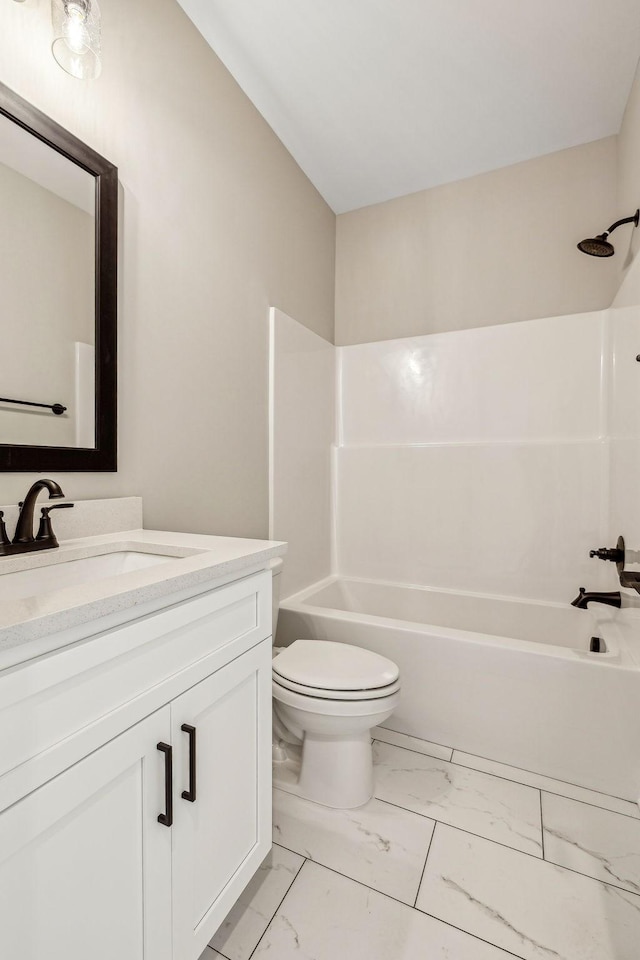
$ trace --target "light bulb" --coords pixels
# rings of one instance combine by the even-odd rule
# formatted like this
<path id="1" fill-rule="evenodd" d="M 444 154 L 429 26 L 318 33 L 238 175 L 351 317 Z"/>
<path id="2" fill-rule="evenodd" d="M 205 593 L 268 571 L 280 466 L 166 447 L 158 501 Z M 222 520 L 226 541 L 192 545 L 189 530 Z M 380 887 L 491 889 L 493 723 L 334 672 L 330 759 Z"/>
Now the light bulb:
<path id="1" fill-rule="evenodd" d="M 100 13 L 97 0 L 52 0 L 52 18 L 54 34 L 52 50 L 55 59 L 66 72 L 79 79 L 92 79 L 97 77 L 101 70 L 101 30 Z"/>
<path id="2" fill-rule="evenodd" d="M 83 54 L 88 44 L 88 37 L 85 25 L 86 15 L 77 4 L 68 3 L 68 16 L 65 34 L 65 38 L 67 45 L 72 52 L 76 54 Z"/>

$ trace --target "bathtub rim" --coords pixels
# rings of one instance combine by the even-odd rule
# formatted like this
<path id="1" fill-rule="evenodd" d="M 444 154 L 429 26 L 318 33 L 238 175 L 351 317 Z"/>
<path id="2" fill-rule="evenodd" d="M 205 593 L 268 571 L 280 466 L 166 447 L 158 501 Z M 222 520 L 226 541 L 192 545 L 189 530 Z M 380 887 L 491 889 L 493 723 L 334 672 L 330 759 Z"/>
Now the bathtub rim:
<path id="1" fill-rule="evenodd" d="M 530 606 L 566 609 L 565 603 L 420 585 L 333 574 L 310 585 L 280 601 L 280 610 L 322 617 L 335 621 L 385 627 L 403 632 L 419 632 L 448 639 L 517 650 L 535 655 L 567 660 L 579 660 L 587 664 L 614 667 L 630 670 L 640 670 L 640 621 L 637 616 L 626 621 L 606 612 L 601 619 L 586 611 L 594 627 L 607 644 L 607 653 L 597 653 L 558 645 L 453 628 L 417 621 L 405 620 L 349 611 L 334 607 L 319 606 L 308 602 L 313 595 L 337 582 L 353 582 L 415 590 L 425 593 L 445 593 L 449 595 L 519 603 Z M 631 637 L 634 621 L 638 637 Z"/>

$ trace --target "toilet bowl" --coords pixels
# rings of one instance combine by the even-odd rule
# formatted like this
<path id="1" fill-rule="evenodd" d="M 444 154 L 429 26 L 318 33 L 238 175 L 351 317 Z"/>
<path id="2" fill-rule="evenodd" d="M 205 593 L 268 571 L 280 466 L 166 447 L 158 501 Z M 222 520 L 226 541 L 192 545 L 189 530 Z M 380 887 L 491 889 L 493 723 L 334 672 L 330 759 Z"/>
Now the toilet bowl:
<path id="1" fill-rule="evenodd" d="M 370 730 L 389 717 L 398 703 L 400 687 L 397 666 L 386 658 L 355 646 L 327 641 L 299 639 L 290 646 L 274 653 L 272 684 L 274 716 L 274 786 L 330 807 L 347 809 L 363 805 L 373 796 L 373 768 Z"/>

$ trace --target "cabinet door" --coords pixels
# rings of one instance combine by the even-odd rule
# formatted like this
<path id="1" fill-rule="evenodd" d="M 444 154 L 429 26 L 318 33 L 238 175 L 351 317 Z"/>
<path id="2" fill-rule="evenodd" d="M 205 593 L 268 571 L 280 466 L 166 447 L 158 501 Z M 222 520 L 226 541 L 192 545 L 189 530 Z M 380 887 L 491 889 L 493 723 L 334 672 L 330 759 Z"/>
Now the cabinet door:
<path id="1" fill-rule="evenodd" d="M 157 815 L 164 812 L 164 756 L 156 748 L 157 742 L 170 740 L 170 708 L 166 706 L 0 814 L 0 957 L 29 960 L 171 960 L 171 831 L 157 822 Z"/>
<path id="2" fill-rule="evenodd" d="M 270 849 L 271 843 L 271 643 L 270 638 L 171 702 L 172 741 L 175 749 L 175 817 L 173 833 L 173 918 L 174 958 L 179 960 L 197 959 Z M 195 785 L 190 774 L 190 751 L 196 738 Z M 195 786 L 195 800 L 183 798 L 183 792 L 192 797 Z"/>

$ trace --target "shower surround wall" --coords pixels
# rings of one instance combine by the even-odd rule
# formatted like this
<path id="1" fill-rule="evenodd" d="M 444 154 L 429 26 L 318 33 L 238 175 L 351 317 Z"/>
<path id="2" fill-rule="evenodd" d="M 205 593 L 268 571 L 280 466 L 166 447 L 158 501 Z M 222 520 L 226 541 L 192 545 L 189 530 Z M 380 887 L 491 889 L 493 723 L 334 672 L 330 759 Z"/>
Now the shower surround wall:
<path id="1" fill-rule="evenodd" d="M 640 308 L 633 307 L 336 348 L 319 338 L 314 353 L 309 342 L 300 376 L 280 378 L 272 402 L 272 419 L 280 443 L 272 476 L 272 536 L 289 540 L 291 573 L 282 593 L 285 597 L 331 574 L 381 581 L 568 603 L 582 586 L 597 590 L 617 588 L 614 566 L 589 559 L 589 549 L 613 542 L 623 532 L 630 547 L 640 549 L 640 512 L 637 508 L 637 481 L 640 467 Z M 282 314 L 273 345 L 275 365 L 290 370 L 296 350 L 313 335 Z M 329 423 L 333 400 L 327 364 L 335 355 L 338 415 L 331 477 Z M 334 498 L 332 519 L 327 511 L 330 497 Z M 325 377 L 318 379 L 319 363 L 324 367 Z M 333 538 L 331 559 L 326 540 Z"/>
<path id="2" fill-rule="evenodd" d="M 606 438 L 607 368 L 601 361 L 607 350 L 608 329 L 606 313 L 599 312 L 338 348 L 341 415 L 337 457 L 337 564 L 340 575 L 542 600 L 567 601 L 576 596 L 578 585 L 601 588 L 606 571 L 588 558 L 588 549 L 605 541 L 608 528 L 608 446 Z"/>
<path id="3" fill-rule="evenodd" d="M 612 371 L 608 425 L 610 456 L 610 505 L 609 540 L 613 544 L 620 533 L 624 535 L 628 547 L 640 552 L 640 362 L 636 359 L 640 354 L 640 306 L 611 309 L 608 314 L 611 333 L 609 359 Z M 637 260 L 636 269 L 640 266 Z"/>

